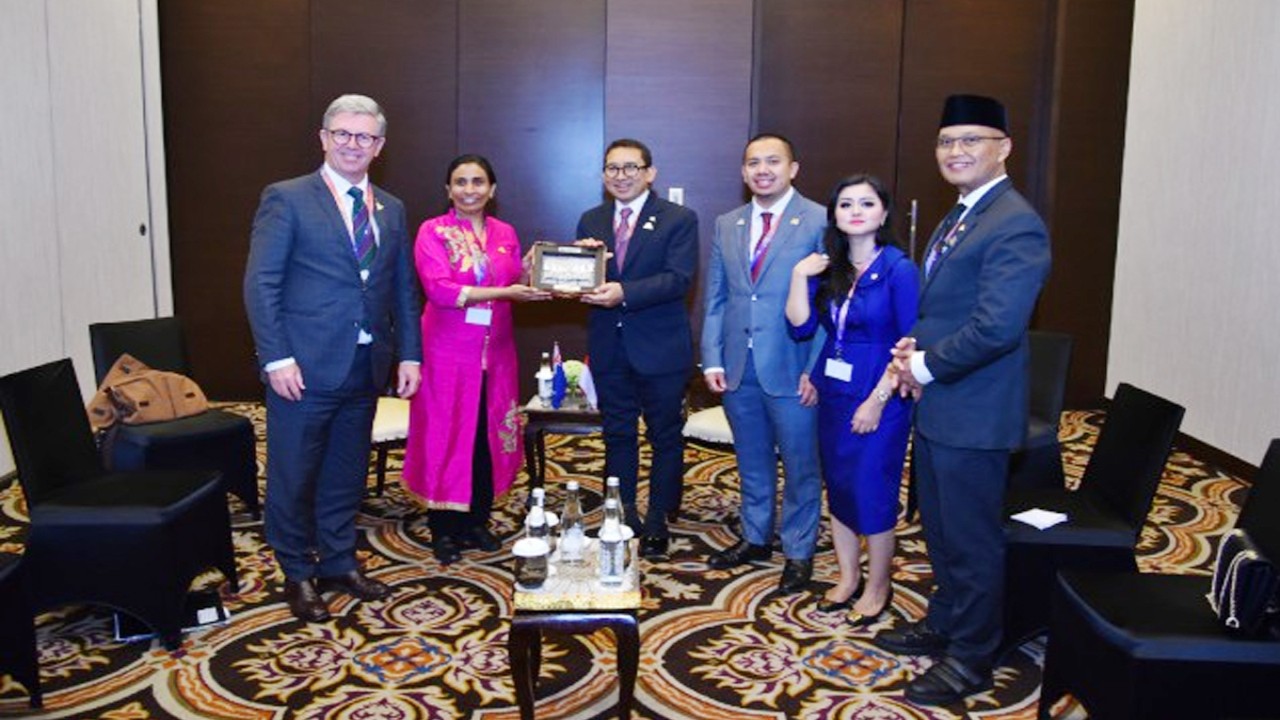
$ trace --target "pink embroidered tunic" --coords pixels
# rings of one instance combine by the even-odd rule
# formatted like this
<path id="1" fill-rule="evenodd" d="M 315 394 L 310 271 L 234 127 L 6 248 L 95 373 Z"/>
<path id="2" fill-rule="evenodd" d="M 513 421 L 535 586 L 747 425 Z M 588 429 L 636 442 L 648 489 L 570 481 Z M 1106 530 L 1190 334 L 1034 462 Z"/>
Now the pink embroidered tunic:
<path id="1" fill-rule="evenodd" d="M 493 469 L 494 497 L 499 497 L 512 486 L 522 459 L 519 407 L 517 359 L 511 302 L 495 301 L 463 304 L 463 289 L 470 286 L 504 287 L 519 281 L 522 271 L 519 241 L 512 225 L 486 216 L 484 239 L 477 239 L 468 220 L 460 220 L 452 209 L 446 214 L 423 222 L 415 242 L 415 263 L 426 297 L 421 322 L 423 339 L 422 386 L 411 402 L 411 414 L 403 476 L 405 485 L 425 500 L 429 509 L 465 510 L 470 509 L 473 448 L 477 430 L 482 374 L 486 376 L 487 434 Z M 487 325 L 482 323 L 486 310 L 492 311 Z"/>

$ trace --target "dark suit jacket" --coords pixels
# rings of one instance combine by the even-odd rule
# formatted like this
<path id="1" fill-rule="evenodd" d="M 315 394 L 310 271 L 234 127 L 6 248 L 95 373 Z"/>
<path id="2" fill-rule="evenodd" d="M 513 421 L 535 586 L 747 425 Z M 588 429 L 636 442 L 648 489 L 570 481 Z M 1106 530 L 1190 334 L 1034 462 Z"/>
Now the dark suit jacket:
<path id="1" fill-rule="evenodd" d="M 269 185 L 264 191 L 254 220 L 244 285 L 245 302 L 260 365 L 293 356 L 297 361 L 308 389 L 331 390 L 342 384 L 353 362 L 362 318 L 367 318 L 374 341 L 371 349 L 375 388 L 385 387 L 393 359 L 421 361 L 418 297 L 411 268 L 404 210 L 401 201 L 380 188 L 373 188 L 380 245 L 366 285 L 362 282 L 348 231 L 331 192 L 319 172 Z"/>
<path id="2" fill-rule="evenodd" d="M 607 368 L 625 360 L 640 374 L 657 374 L 690 371 L 693 364 L 692 335 L 686 297 L 696 275 L 699 253 L 697 216 L 693 211 L 662 199 L 652 190 L 636 220 L 621 273 L 614 257 L 607 264 L 606 280 L 621 282 L 626 300 L 614 308 L 591 307 L 588 322 L 588 348 L 593 367 Z M 615 251 L 613 220 L 615 203 L 611 200 L 584 213 L 577 226 L 577 238 L 593 237 L 605 242 L 610 253 Z"/>
<path id="3" fill-rule="evenodd" d="M 953 447 L 979 449 L 1013 449 L 1024 441 L 1029 409 L 1029 355 L 1027 329 L 1036 300 L 1050 269 L 1050 244 L 1044 223 L 1007 179 L 991 189 L 964 218 L 957 230 L 953 247 L 935 265 L 927 278 L 922 277 L 918 321 L 912 331 L 934 381 L 926 388 L 916 410 L 916 430 L 929 439 Z"/>

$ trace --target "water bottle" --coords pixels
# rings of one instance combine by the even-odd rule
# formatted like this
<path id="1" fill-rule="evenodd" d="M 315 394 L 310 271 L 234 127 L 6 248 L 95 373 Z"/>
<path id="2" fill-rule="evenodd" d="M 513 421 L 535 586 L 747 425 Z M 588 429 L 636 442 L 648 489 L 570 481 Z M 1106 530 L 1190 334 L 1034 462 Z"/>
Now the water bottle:
<path id="1" fill-rule="evenodd" d="M 527 536 L 541 541 L 549 546 L 549 533 L 544 506 L 545 502 L 545 490 L 539 486 L 532 490 L 532 502 L 525 523 Z"/>
<path id="2" fill-rule="evenodd" d="M 606 488 L 604 497 L 605 501 L 611 498 L 615 500 L 620 510 L 624 510 L 624 506 L 620 494 L 620 479 L 616 476 L 609 476 L 606 481 Z"/>
<path id="3" fill-rule="evenodd" d="M 542 352 L 540 367 L 536 375 L 538 392 L 538 396 L 544 408 L 550 408 L 551 404 L 553 389 L 553 371 L 551 365 L 549 352 Z"/>
<path id="4" fill-rule="evenodd" d="M 622 532 L 621 510 L 616 500 L 606 499 L 603 524 L 599 534 L 598 578 L 601 584 L 607 586 L 617 586 L 623 583 L 625 571 L 625 543 Z"/>
<path id="5" fill-rule="evenodd" d="M 583 564 L 583 548 L 585 540 L 585 520 L 582 512 L 578 481 L 571 480 L 566 483 L 566 499 L 562 515 L 560 519 L 560 562 L 565 565 L 574 566 Z"/>

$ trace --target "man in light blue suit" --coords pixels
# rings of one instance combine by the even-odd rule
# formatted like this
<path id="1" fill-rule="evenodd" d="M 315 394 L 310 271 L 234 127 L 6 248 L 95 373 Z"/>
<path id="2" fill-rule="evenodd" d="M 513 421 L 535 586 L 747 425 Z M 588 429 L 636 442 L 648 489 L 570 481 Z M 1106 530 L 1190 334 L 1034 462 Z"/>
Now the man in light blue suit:
<path id="1" fill-rule="evenodd" d="M 318 135 L 326 158 L 318 171 L 266 187 L 254 220 L 244 283 L 245 304 L 267 390 L 267 484 L 264 522 L 266 537 L 285 576 L 285 600 L 296 617 L 316 623 L 330 617 L 321 593 L 329 589 L 365 600 L 384 598 L 391 589 L 361 573 L 356 561 L 356 517 L 367 477 L 371 430 L 377 396 L 387 383 L 393 358 L 399 359 L 396 383 L 400 397 L 411 397 L 419 385 L 421 346 L 416 281 L 410 263 L 403 203 L 369 181 L 367 170 L 385 143 L 386 120 L 378 103 L 362 95 L 343 95 L 330 104 Z"/>
<path id="2" fill-rule="evenodd" d="M 820 518 L 822 489 L 817 448 L 816 392 L 807 380 L 816 352 L 823 345 L 823 336 L 799 343 L 790 337 L 784 311 L 793 266 L 812 252 L 821 252 L 821 239 L 826 223 L 826 208 L 801 196 L 790 184 L 800 169 L 790 142 L 778 134 L 766 133 L 749 140 L 744 152 L 743 180 L 754 196 L 750 203 L 718 217 L 705 280 L 706 307 L 700 346 L 706 383 L 712 392 L 724 394 L 724 407 L 732 430 L 741 484 L 742 537 L 738 543 L 710 557 L 711 568 L 724 569 L 769 559 L 774 532 L 778 454 L 782 459 L 785 474 L 780 535 L 786 560 L 778 591 L 789 594 L 805 589 L 812 575 L 812 560 Z"/>

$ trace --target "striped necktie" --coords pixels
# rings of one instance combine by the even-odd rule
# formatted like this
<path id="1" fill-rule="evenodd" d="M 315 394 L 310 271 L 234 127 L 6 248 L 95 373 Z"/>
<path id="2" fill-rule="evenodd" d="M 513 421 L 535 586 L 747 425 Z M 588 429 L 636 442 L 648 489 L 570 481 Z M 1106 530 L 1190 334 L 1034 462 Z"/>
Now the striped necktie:
<path id="1" fill-rule="evenodd" d="M 357 187 L 353 186 L 347 192 L 353 198 L 352 217 L 352 244 L 361 272 L 368 272 L 377 254 L 377 244 L 375 240 L 369 210 L 364 200 L 364 193 Z"/>
<path id="2" fill-rule="evenodd" d="M 615 230 L 615 251 L 617 267 L 621 270 L 626 256 L 632 231 L 631 225 L 628 220 L 632 213 L 632 208 L 625 207 L 620 210 L 620 219 Z"/>
<path id="3" fill-rule="evenodd" d="M 762 268 L 764 259 L 771 239 L 771 224 L 773 213 L 769 212 L 761 212 L 762 228 L 761 235 L 753 254 L 750 269 L 751 278 L 753 282 L 757 281 Z"/>

